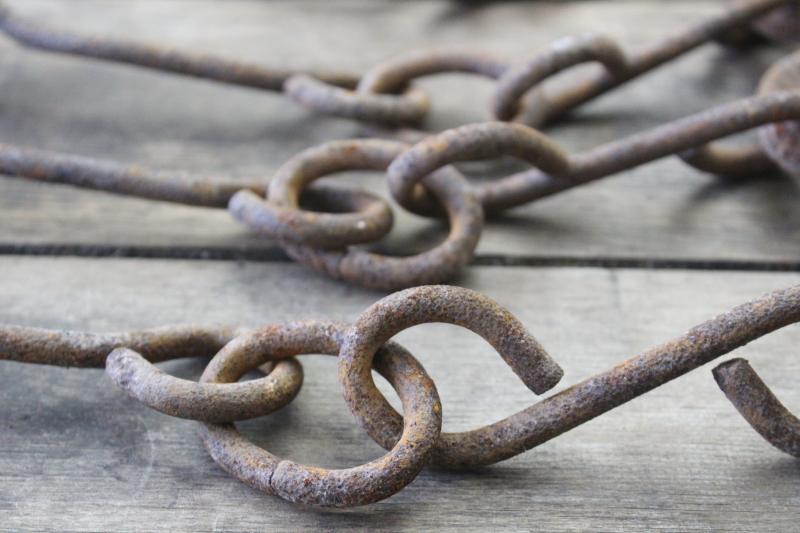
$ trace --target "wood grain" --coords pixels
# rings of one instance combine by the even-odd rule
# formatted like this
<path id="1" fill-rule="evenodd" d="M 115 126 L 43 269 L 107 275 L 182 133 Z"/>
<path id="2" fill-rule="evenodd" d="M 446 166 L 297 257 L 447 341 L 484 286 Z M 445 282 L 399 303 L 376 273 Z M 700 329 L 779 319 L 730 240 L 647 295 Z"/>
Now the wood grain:
<path id="1" fill-rule="evenodd" d="M 322 2 L 190 1 L 127 2 L 30 0 L 8 2 L 17 10 L 53 24 L 81 31 L 112 34 L 124 29 L 124 36 L 280 66 L 336 67 L 360 72 L 406 51 L 437 46 L 468 46 L 521 59 L 563 35 L 602 30 L 629 49 L 680 28 L 689 20 L 723 9 L 721 1 L 673 2 L 656 7 L 652 2 L 521 2 L 482 4 L 435 2 Z M 23 49 L 0 38 L 0 141 L 165 168 L 178 168 L 212 176 L 268 178 L 285 160 L 305 148 L 324 141 L 354 136 L 359 130 L 349 121 L 314 116 L 280 96 Z M 514 211 L 487 226 L 478 254 L 518 257 L 675 259 L 689 261 L 761 261 L 798 262 L 799 194 L 792 181 L 759 179 L 735 184 L 693 170 L 671 158 Z M 197 248 L 275 252 L 274 244 L 248 233 L 222 212 L 160 204 L 61 187 L 4 179 L 0 180 L 0 246 L 10 250 L 33 246 Z M 760 74 L 783 51 L 768 47 L 737 55 L 712 44 L 589 105 L 568 124 L 550 130 L 556 140 L 571 151 L 587 148 L 753 92 Z M 488 119 L 489 82 L 462 76 L 441 76 L 420 81 L 433 97 L 432 130 Z M 443 228 L 397 209 L 396 230 L 380 247 L 400 254 L 422 249 L 443 236 Z M 386 194 L 380 174 L 348 176 L 346 181 Z M 472 174 L 491 175 L 485 167 L 471 167 Z"/>
<path id="2" fill-rule="evenodd" d="M 532 451 L 504 463 L 472 473 L 425 472 L 405 490 L 381 504 L 343 512 L 320 512 L 300 509 L 247 488 L 220 471 L 202 450 L 192 422 L 162 416 L 126 397 L 98 370 L 70 370 L 3 362 L 0 371 L 0 529 L 165 531 L 180 530 L 224 531 L 349 528 L 387 530 L 471 530 L 734 531 L 795 530 L 800 516 L 800 462 L 771 448 L 741 419 L 714 384 L 709 367 L 696 371 Z M 311 276 L 297 265 L 193 261 L 4 258 L 0 260 L 0 321 L 47 327 L 105 331 L 187 322 L 231 322 L 251 325 L 312 316 L 350 320 L 381 295 Z M 486 293 L 514 311 L 567 371 L 560 389 L 682 332 L 694 324 L 767 291 L 799 282 L 797 274 L 774 274 L 591 269 L 507 268 L 471 268 L 462 283 Z M 437 383 L 444 402 L 445 429 L 463 430 L 493 421 L 536 401 L 488 346 L 472 334 L 451 326 L 427 325 L 402 333 L 398 339 L 420 358 Z M 240 425 L 254 441 L 292 459 L 332 467 L 355 465 L 382 453 L 354 423 L 340 396 L 333 357 L 305 357 L 306 383 L 295 403 L 275 415 Z M 800 409 L 800 391 L 795 385 L 800 366 L 796 352 L 800 330 L 793 325 L 740 350 L 790 408 Z M 204 362 L 185 360 L 162 365 L 179 376 L 197 378 Z"/>

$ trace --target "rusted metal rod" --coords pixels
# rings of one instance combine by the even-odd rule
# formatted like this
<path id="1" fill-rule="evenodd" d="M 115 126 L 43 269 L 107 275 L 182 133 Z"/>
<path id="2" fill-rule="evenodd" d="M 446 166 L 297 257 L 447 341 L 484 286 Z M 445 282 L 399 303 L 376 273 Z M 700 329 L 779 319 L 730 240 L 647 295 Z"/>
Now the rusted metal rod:
<path id="1" fill-rule="evenodd" d="M 677 32 L 626 56 L 626 68 L 618 71 L 601 70 L 567 86 L 561 87 L 556 91 L 543 93 L 540 98 L 539 123 L 530 125 L 542 126 L 559 118 L 569 111 L 646 73 L 651 71 L 713 39 L 723 36 L 727 31 L 739 27 L 776 8 L 790 3 L 790 0 L 753 0 L 740 2 L 716 16 L 703 20 L 688 28 Z"/>
<path id="2" fill-rule="evenodd" d="M 67 154 L 0 144 L 0 173 L 43 182 L 65 184 L 117 194 L 197 206 L 224 208 L 233 194 L 242 189 L 249 189 L 263 194 L 265 187 L 262 183 L 249 183 L 220 178 L 202 178 L 183 172 L 152 171 L 136 165 L 127 165 Z"/>
<path id="3" fill-rule="evenodd" d="M 143 44 L 113 37 L 87 36 L 45 26 L 14 13 L 5 5 L 0 2 L 0 30 L 21 45 L 47 51 L 86 57 L 125 64 L 263 90 L 281 92 L 283 83 L 294 74 L 308 73 L 317 78 L 339 86 L 354 86 L 359 78 L 347 73 L 271 68 L 205 55 L 194 54 L 153 45 Z"/>
<path id="4" fill-rule="evenodd" d="M 800 285 L 787 289 L 779 290 L 737 307 L 691 329 L 687 333 L 624 362 L 607 371 L 592 377 L 488 427 L 491 438 L 481 439 L 483 446 L 480 450 L 448 450 L 446 465 L 461 468 L 469 468 L 494 463 L 527 451 L 553 438 L 727 353 L 773 331 L 800 321 Z M 461 437 L 468 442 L 474 432 L 465 432 Z M 480 432 L 485 434 L 488 428 L 481 428 Z"/>

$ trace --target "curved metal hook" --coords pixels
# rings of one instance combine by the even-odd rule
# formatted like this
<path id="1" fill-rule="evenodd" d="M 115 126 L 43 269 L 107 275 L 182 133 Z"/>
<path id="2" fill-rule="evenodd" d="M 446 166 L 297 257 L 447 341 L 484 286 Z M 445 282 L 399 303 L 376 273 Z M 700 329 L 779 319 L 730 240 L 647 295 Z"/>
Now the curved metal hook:
<path id="1" fill-rule="evenodd" d="M 800 420 L 789 411 L 777 398 L 745 359 L 738 358 L 722 363 L 713 369 L 713 376 L 720 388 L 745 420 L 769 443 L 783 452 L 800 458 Z"/>

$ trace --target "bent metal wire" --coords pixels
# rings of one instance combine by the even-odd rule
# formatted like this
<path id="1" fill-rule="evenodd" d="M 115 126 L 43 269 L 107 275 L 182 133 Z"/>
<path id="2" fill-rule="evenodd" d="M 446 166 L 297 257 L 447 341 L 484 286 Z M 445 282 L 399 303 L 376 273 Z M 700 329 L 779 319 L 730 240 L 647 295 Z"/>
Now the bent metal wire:
<path id="1" fill-rule="evenodd" d="M 391 294 L 367 308 L 351 325 L 316 320 L 284 323 L 255 328 L 178 326 L 120 334 L 99 335 L 0 325 L 0 359 L 42 364 L 85 367 L 105 366 L 107 375 L 132 397 L 165 414 L 199 421 L 201 439 L 214 461 L 237 479 L 261 491 L 306 505 L 344 507 L 368 504 L 389 497 L 409 484 L 427 464 L 458 470 L 491 464 L 518 455 L 766 334 L 800 321 L 800 286 L 779 290 L 737 307 L 695 327 L 684 334 L 546 398 L 517 413 L 489 425 L 463 433 L 441 433 L 442 409 L 436 387 L 419 362 L 390 338 L 414 325 L 442 321 L 468 328 L 486 339 L 533 393 L 543 394 L 560 382 L 564 371 L 512 314 L 487 297 L 472 290 L 448 286 L 422 286 Z M 348 407 L 367 434 L 388 451 L 384 456 L 354 468 L 332 470 L 307 466 L 275 456 L 244 438 L 232 422 L 270 414 L 293 400 L 302 385 L 303 371 L 295 356 L 313 353 L 338 355 L 338 375 Z M 790 454 L 800 456 L 800 421 L 785 409 L 745 360 L 733 358 L 713 370 L 718 385 L 744 417 L 769 443 Z M 212 357 L 198 383 L 170 376 L 152 365 L 175 357 Z M 404 414 L 397 413 L 375 386 L 371 373 L 374 368 L 390 382 L 401 399 Z M 260 379 L 236 383 L 244 374 L 258 367 L 268 374 Z"/>
<path id="2" fill-rule="evenodd" d="M 800 51 L 775 63 L 762 78 L 758 95 L 716 107 L 577 154 L 569 154 L 543 133 L 521 123 L 489 122 L 462 126 L 422 138 L 412 145 L 390 140 L 364 139 L 333 141 L 303 151 L 280 168 L 269 184 L 236 182 L 151 171 L 73 156 L 0 145 L 0 171 L 10 175 L 192 205 L 227 208 L 235 218 L 253 230 L 274 238 L 293 259 L 329 276 L 369 288 L 389 290 L 448 281 L 458 274 L 472 258 L 484 224 L 484 215 L 527 203 L 674 154 L 701 170 L 727 174 L 755 171 L 781 171 L 800 180 Z M 387 170 L 389 188 L 395 201 L 410 211 L 427 216 L 446 216 L 451 229 L 446 240 L 431 250 L 411 257 L 387 257 L 351 246 L 377 241 L 391 229 L 393 217 L 388 203 L 367 191 L 309 185 L 321 177 L 344 170 Z M 478 186 L 471 185 L 451 164 L 459 161 L 488 159 L 507 154 L 530 163 L 535 168 Z M 759 126 L 759 143 L 737 148 L 712 141 Z M 301 195 L 316 211 L 300 208 Z"/>

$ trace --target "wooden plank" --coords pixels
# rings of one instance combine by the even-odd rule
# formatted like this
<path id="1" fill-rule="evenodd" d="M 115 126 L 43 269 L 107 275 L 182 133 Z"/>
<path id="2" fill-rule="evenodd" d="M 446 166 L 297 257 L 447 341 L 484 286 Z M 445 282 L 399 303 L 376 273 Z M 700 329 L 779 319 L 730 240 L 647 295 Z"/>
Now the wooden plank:
<path id="1" fill-rule="evenodd" d="M 0 523 L 5 530 L 275 530 L 334 527 L 414 530 L 499 529 L 574 531 L 585 530 L 786 531 L 795 529 L 800 517 L 799 462 L 771 448 L 747 426 L 715 386 L 708 367 L 699 370 L 513 460 L 471 473 L 424 472 L 410 487 L 383 503 L 345 512 L 316 512 L 295 507 L 247 488 L 220 471 L 202 450 L 192 422 L 161 416 L 125 396 L 98 370 L 70 370 L 1 362 L 0 373 Z M 262 323 L 309 317 L 351 319 L 380 296 L 312 276 L 296 264 L 22 258 L 0 258 L 0 321 L 35 326 L 104 331 L 189 322 Z M 769 290 L 798 283 L 798 275 L 643 270 L 492 268 L 472 268 L 462 282 L 491 296 L 515 312 L 567 371 L 560 389 L 684 331 L 690 326 Z M 398 339 L 423 361 L 443 396 L 446 430 L 465 430 L 515 412 L 535 399 L 490 350 L 472 334 L 451 326 L 429 325 L 404 332 Z M 276 415 L 241 425 L 256 442 L 293 459 L 330 467 L 352 466 L 382 453 L 354 424 L 340 397 L 333 358 L 306 357 L 306 386 L 292 405 Z M 800 409 L 798 328 L 789 327 L 741 349 L 789 408 Z M 198 378 L 204 362 L 185 360 L 163 365 L 182 377 Z"/>
<path id="2" fill-rule="evenodd" d="M 330 3 L 315 1 L 283 3 L 191 1 L 127 2 L 28 0 L 8 3 L 19 11 L 63 27 L 109 35 L 124 29 L 124 36 L 280 66 L 332 66 L 362 72 L 378 62 L 410 50 L 439 46 L 468 46 L 520 58 L 566 34 L 603 30 L 629 47 L 654 40 L 695 18 L 721 10 L 721 2 L 645 2 L 495 3 L 474 8 L 434 2 Z M 0 86 L 3 96 L 0 141 L 148 165 L 157 168 L 179 168 L 210 175 L 268 178 L 279 165 L 306 146 L 357 134 L 351 122 L 314 116 L 278 96 L 26 50 L 3 38 L 0 43 Z M 646 259 L 800 261 L 800 248 L 793 246 L 800 227 L 795 186 L 786 179 L 729 184 L 689 169 L 676 160 L 666 160 L 632 171 L 622 176 L 516 210 L 487 227 L 478 251 L 482 254 L 537 257 L 625 257 Z M 221 212 L 159 204 L 54 186 L 2 179 L 0 183 L 0 244 L 9 249 L 28 245 L 133 246 L 222 248 L 273 251 L 274 244 L 251 235 Z M 583 149 L 751 93 L 762 70 L 782 52 L 767 47 L 741 56 L 709 46 L 588 106 L 572 123 L 551 130 L 556 140 L 571 150 Z M 434 110 L 431 127 L 435 129 L 487 119 L 491 83 L 461 76 L 443 76 L 420 83 L 433 94 Z M 442 228 L 398 211 L 397 228 L 382 248 L 400 253 L 424 247 L 441 236 Z M 350 179 L 385 194 L 383 181 L 377 175 Z"/>

